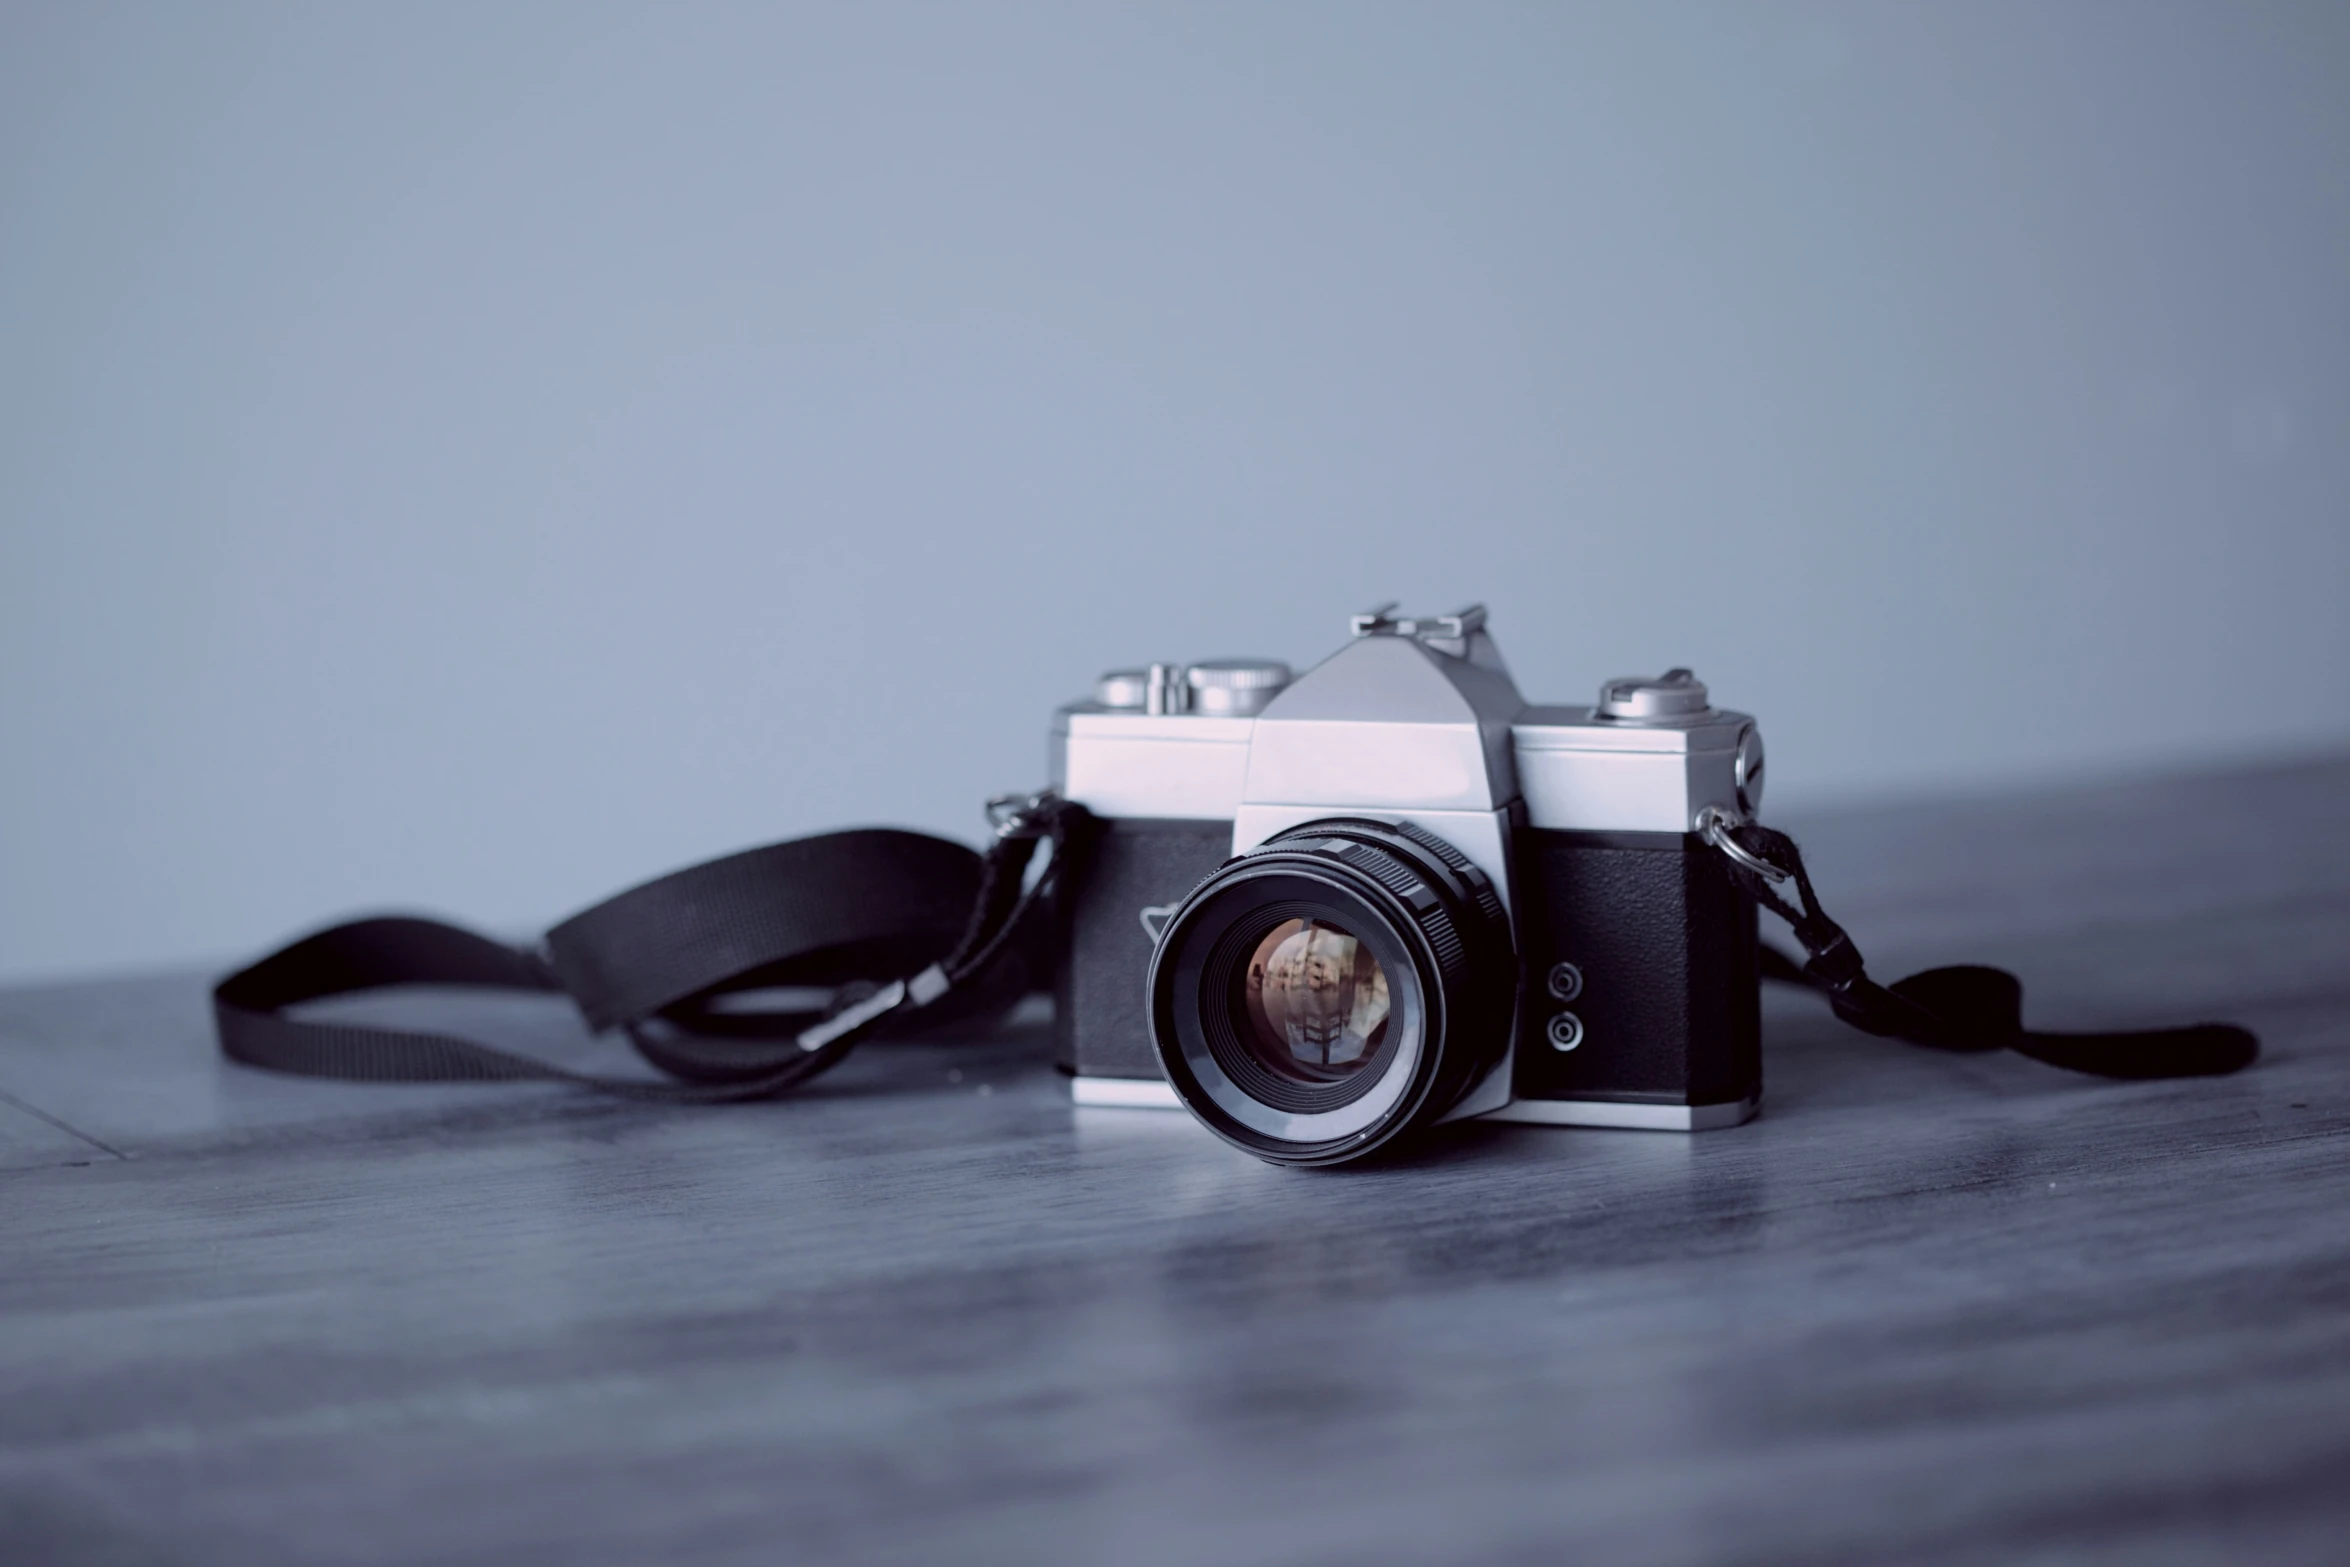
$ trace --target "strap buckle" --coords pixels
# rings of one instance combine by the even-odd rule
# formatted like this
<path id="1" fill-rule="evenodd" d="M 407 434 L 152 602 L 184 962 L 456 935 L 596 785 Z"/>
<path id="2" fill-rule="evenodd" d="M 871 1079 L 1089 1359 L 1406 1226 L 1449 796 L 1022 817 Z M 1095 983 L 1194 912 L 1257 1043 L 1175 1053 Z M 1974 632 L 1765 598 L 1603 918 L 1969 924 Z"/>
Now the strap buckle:
<path id="1" fill-rule="evenodd" d="M 1864 960 L 1846 932 L 1831 924 L 1828 928 L 1833 934 L 1815 949 L 1804 966 L 1806 972 L 1822 983 L 1833 993 L 1841 995 L 1864 977 Z"/>

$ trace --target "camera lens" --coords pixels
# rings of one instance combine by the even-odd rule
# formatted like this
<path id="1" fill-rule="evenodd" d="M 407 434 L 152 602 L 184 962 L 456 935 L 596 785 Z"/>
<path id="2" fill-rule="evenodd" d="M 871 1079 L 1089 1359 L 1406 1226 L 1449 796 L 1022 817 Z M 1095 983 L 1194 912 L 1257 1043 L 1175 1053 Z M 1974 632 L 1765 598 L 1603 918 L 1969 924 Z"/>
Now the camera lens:
<path id="1" fill-rule="evenodd" d="M 1168 921 L 1153 960 L 1150 983 L 1152 1037 L 1167 1079 L 1197 1116 L 1226 1139 L 1275 1163 L 1328 1165 L 1361 1157 L 1449 1110 L 1506 1052 L 1515 971 L 1505 916 L 1489 881 L 1458 851 L 1416 828 L 1334 818 L 1290 830 L 1228 864 L 1203 883 Z"/>
<path id="2" fill-rule="evenodd" d="M 1345 1082 L 1375 1060 L 1388 1033 L 1392 1001 L 1385 971 L 1366 944 L 1336 923 L 1314 918 L 1289 918 L 1280 922 L 1259 941 L 1242 974 L 1245 1041 L 1266 1070 L 1295 1081 L 1316 1085 Z"/>

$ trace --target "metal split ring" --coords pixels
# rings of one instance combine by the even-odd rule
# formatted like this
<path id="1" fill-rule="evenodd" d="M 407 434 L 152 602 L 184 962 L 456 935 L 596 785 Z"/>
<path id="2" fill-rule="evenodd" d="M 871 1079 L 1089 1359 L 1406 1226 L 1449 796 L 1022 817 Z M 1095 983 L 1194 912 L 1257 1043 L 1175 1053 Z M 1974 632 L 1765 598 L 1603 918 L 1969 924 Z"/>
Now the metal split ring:
<path id="1" fill-rule="evenodd" d="M 1721 851 L 1734 862 L 1776 885 L 1790 880 L 1790 873 L 1752 853 L 1737 842 L 1729 830 L 1742 823 L 1736 815 L 1718 803 L 1702 808 L 1696 820 L 1696 831 L 1704 841 Z"/>
<path id="2" fill-rule="evenodd" d="M 1049 789 L 1031 794 L 1006 794 L 989 798 L 985 808 L 988 821 L 999 839 L 1008 839 L 1040 836 L 1044 830 L 1043 821 L 1057 797 Z"/>

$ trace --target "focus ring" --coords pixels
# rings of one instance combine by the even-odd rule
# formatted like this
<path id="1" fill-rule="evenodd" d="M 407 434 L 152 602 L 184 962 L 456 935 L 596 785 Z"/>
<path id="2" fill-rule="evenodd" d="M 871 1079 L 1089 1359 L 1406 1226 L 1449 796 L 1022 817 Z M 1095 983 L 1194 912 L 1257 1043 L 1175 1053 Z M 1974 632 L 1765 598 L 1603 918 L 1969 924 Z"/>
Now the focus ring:
<path id="1" fill-rule="evenodd" d="M 1466 887 L 1480 914 L 1492 922 L 1506 923 L 1506 915 L 1499 896 L 1491 881 L 1454 847 L 1431 833 L 1407 823 L 1397 823 L 1394 830 L 1400 835 L 1428 850 L 1451 869 Z"/>
<path id="2" fill-rule="evenodd" d="M 1404 904 L 1434 950 L 1439 966 L 1448 978 L 1461 972 L 1465 963 L 1465 947 L 1456 923 L 1440 902 L 1428 897 L 1425 878 L 1388 853 L 1368 844 L 1353 841 L 1336 857 L 1370 877 Z M 1423 892 L 1423 898 L 1415 903 L 1412 893 Z"/>

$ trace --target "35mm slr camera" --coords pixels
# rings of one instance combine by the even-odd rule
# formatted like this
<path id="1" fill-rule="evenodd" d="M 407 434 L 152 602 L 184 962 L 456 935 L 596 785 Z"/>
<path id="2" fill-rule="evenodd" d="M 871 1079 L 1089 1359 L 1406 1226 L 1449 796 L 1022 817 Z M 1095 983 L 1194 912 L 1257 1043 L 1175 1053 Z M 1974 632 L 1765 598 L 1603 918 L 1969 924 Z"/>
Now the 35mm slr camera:
<path id="1" fill-rule="evenodd" d="M 1399 618 L 1391 605 L 1352 620 L 1353 641 L 1298 679 L 1276 662 L 1235 659 L 1116 672 L 1055 716 L 1053 786 L 1097 819 L 1062 877 L 1058 1052 L 1080 1105 L 1182 1106 L 1235 1145 L 1279 1164 L 1328 1165 L 1361 1157 L 1429 1124 L 1478 1116 L 1561 1125 L 1693 1130 L 1737 1125 L 1760 1100 L 1757 909 L 1700 833 L 1709 807 L 1743 821 L 1759 805 L 1764 750 L 1751 717 L 1715 709 L 1688 670 L 1606 683 L 1595 706 L 1535 706 L 1522 700 L 1488 632 L 1481 606 L 1441 617 Z"/>

